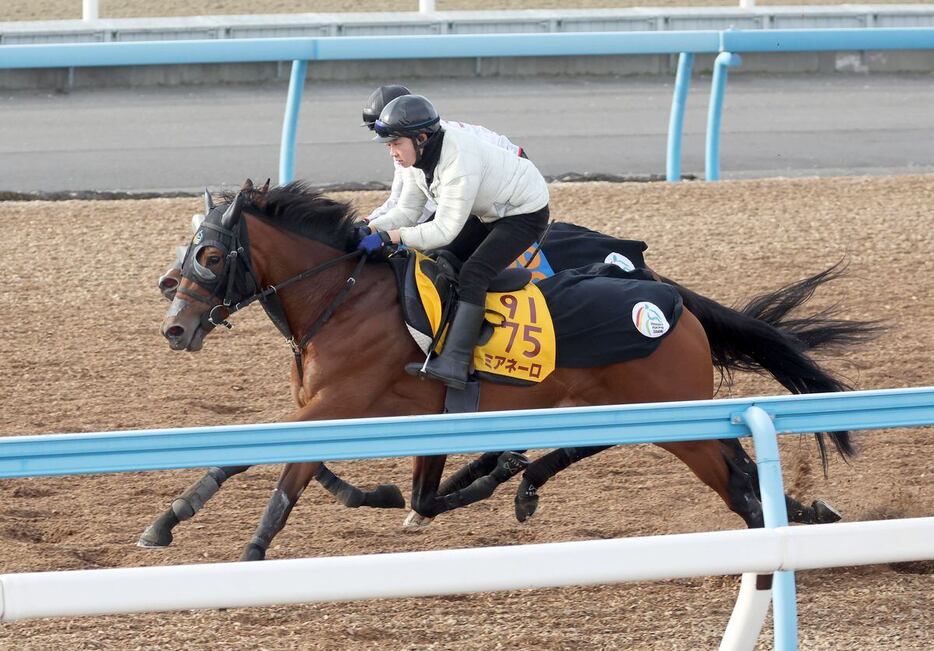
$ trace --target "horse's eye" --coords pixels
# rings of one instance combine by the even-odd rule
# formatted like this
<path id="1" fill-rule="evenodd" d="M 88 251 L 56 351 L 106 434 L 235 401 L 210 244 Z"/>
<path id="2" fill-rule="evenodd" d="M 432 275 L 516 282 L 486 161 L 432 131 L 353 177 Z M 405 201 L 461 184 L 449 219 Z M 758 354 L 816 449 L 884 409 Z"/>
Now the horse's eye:
<path id="1" fill-rule="evenodd" d="M 219 264 L 221 261 L 221 257 L 216 255 L 211 255 L 213 256 L 209 256 L 207 261 L 208 265 L 209 266 L 213 266 Z"/>

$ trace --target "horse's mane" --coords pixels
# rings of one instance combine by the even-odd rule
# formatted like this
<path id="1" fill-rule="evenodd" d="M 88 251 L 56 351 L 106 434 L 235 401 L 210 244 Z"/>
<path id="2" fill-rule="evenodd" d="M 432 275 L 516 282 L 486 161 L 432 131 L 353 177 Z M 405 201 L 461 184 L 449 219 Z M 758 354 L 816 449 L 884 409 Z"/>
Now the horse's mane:
<path id="1" fill-rule="evenodd" d="M 341 250 L 346 248 L 357 213 L 350 204 L 333 200 L 322 195 L 320 191 L 311 187 L 304 181 L 294 181 L 285 185 L 274 187 L 265 192 L 256 189 L 246 191 L 246 200 L 243 209 L 251 214 L 289 231 L 330 245 Z M 234 197 L 234 193 L 224 193 L 224 200 L 229 203 Z"/>

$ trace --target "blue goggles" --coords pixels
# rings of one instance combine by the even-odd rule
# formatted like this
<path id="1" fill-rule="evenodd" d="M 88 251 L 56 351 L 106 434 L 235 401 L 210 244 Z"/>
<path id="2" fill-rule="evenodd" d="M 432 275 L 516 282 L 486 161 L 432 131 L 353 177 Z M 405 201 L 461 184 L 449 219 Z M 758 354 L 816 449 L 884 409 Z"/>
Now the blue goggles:
<path id="1" fill-rule="evenodd" d="M 387 137 L 400 136 L 391 126 L 384 123 L 377 119 L 374 124 L 373 127 L 376 134 L 381 137 Z"/>

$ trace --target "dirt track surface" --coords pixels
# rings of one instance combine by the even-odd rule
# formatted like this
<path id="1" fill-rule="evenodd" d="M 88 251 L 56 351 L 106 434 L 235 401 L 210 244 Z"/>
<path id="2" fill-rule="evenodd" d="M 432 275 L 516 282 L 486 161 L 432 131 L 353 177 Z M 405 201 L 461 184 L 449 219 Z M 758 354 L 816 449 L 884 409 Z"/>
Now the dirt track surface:
<path id="1" fill-rule="evenodd" d="M 395 2 L 391 0 L 318 0 L 311 2 L 300 0 L 165 0 L 155 3 L 144 0 L 99 0 L 99 14 L 101 18 L 126 18 L 205 15 L 236 15 L 315 12 L 320 13 L 349 12 L 418 12 L 418 0 Z M 736 2 L 725 0 L 652 0 L 648 3 L 638 0 L 578 0 L 571 2 L 560 0 L 436 0 L 437 11 L 552 9 L 596 9 L 642 7 L 681 7 L 736 6 Z M 83 6 L 79 0 L 34 0 L 30 2 L 11 1 L 0 7 L 0 21 L 81 19 Z M 759 0 L 758 5 L 814 5 L 841 4 L 832 0 Z M 897 4 L 903 0 L 847 0 L 846 4 Z"/>
<path id="2" fill-rule="evenodd" d="M 212 334 L 199 354 L 172 353 L 157 331 L 165 308 L 153 284 L 169 261 L 171 247 L 185 239 L 197 199 L 111 202 L 0 203 L 0 270 L 4 279 L 0 316 L 0 433 L 7 435 L 277 421 L 292 411 L 286 382 L 290 353 L 258 308 L 238 314 L 234 331 Z M 812 299 L 813 310 L 840 301 L 848 318 L 881 320 L 892 330 L 878 341 L 826 362 L 858 389 L 934 385 L 931 361 L 934 282 L 934 176 L 895 178 L 552 186 L 554 216 L 650 244 L 647 259 L 655 269 L 712 298 L 732 304 L 847 259 L 850 275 Z M 0 648 L 19 649 L 541 649 L 713 649 L 718 643 L 738 591 L 737 577 L 438 598 L 11 623 L 0 625 Z M 399 532 L 403 511 L 346 510 L 313 483 L 269 551 L 272 559 L 591 539 L 741 528 L 743 523 L 674 458 L 649 445 L 609 451 L 573 467 L 544 487 L 541 512 L 530 524 L 518 525 L 512 516 L 513 481 L 486 502 L 439 517 L 427 531 L 413 537 Z M 134 547 L 138 535 L 201 471 L 181 471 L 0 481 L 0 573 L 236 560 L 251 535 L 280 470 L 264 466 L 232 479 L 196 518 L 177 527 L 174 546 L 157 552 Z M 798 578 L 801 649 L 934 649 L 934 584 L 929 563 L 903 567 L 875 566 L 800 573 Z M 782 437 L 786 488 L 804 499 L 827 498 L 851 520 L 934 515 L 934 428 L 856 434 L 861 455 L 848 466 L 833 458 L 828 481 L 822 478 L 815 445 L 810 437 Z M 408 493 L 409 460 L 335 463 L 334 470 L 362 486 L 393 480 Z M 769 380 L 744 376 L 720 396 L 781 393 Z M 366 210 L 384 198 L 382 192 L 339 195 Z M 772 647 L 768 628 L 758 648 Z"/>

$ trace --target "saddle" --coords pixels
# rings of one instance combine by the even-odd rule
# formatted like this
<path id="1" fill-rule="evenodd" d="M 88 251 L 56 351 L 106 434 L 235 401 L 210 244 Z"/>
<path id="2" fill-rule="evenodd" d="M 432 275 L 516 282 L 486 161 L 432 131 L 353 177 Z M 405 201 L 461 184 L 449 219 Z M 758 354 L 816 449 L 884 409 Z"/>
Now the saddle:
<path id="1" fill-rule="evenodd" d="M 557 223 L 542 248 L 532 247 L 491 283 L 486 302 L 486 318 L 474 355 L 475 376 L 490 382 L 527 386 L 543 381 L 556 368 L 590 368 L 619 363 L 650 355 L 675 326 L 683 310 L 682 298 L 675 287 L 658 282 L 645 265 L 642 254 L 646 247 L 642 241 L 620 240 L 569 224 Z M 441 351 L 446 327 L 457 301 L 456 286 L 461 262 L 446 251 L 437 251 L 432 258 L 416 251 L 404 249 L 388 258 L 396 277 L 403 317 L 409 332 L 424 353 Z"/>
<path id="2" fill-rule="evenodd" d="M 477 376 L 488 381 L 525 386 L 543 381 L 555 368 L 556 352 L 554 328 L 548 306 L 542 293 L 532 282 L 532 272 L 523 268 L 507 268 L 490 283 L 486 299 L 486 317 L 473 355 Z M 461 262 L 446 251 L 437 252 L 433 258 L 409 249 L 404 255 L 395 255 L 389 259 L 396 276 L 405 323 L 412 337 L 424 352 L 440 353 L 447 327 L 453 315 L 453 308 L 457 302 L 457 279 Z"/>

